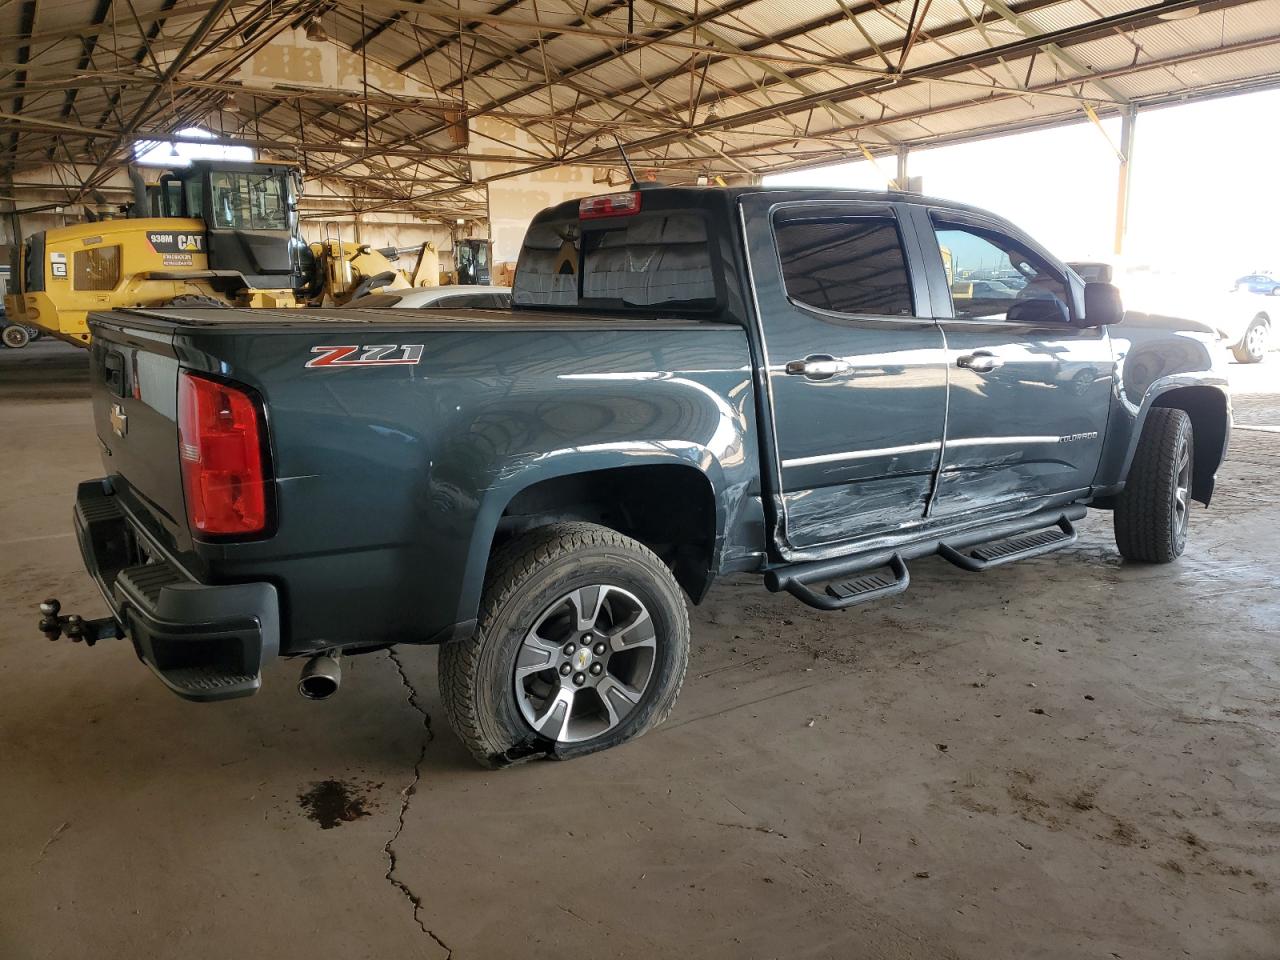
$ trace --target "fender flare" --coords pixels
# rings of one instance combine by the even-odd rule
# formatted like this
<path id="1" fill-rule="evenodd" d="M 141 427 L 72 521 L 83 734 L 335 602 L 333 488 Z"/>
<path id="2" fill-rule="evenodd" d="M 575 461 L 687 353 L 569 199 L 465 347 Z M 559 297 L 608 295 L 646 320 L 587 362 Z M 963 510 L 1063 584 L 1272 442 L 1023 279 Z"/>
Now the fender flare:
<path id="1" fill-rule="evenodd" d="M 717 568 L 724 545 L 729 510 L 722 495 L 726 487 L 723 467 L 707 447 L 690 441 L 643 441 L 593 444 L 520 458 L 498 465 L 495 475 L 498 481 L 485 490 L 475 518 L 459 595 L 455 624 L 474 624 L 477 617 L 491 550 L 500 519 L 507 507 L 518 494 L 540 482 L 584 473 L 643 466 L 680 466 L 697 470 L 707 481 L 713 493 L 715 528 L 712 550 L 712 567 Z"/>
<path id="2" fill-rule="evenodd" d="M 1156 401 L 1174 391 L 1189 388 L 1214 390 L 1221 396 L 1225 413 L 1220 446 L 1216 448 L 1198 443 L 1194 468 L 1192 498 L 1207 505 L 1212 494 L 1217 469 L 1224 460 L 1231 430 L 1231 402 L 1225 379 L 1209 378 L 1193 373 L 1174 373 L 1151 382 L 1132 417 L 1133 427 L 1129 436 L 1119 477 L 1123 480 L 1127 480 L 1148 415 L 1155 406 L 1167 406 Z M 1207 442 L 1210 435 L 1201 427 Z M 1193 424 L 1198 416 L 1191 412 Z"/>

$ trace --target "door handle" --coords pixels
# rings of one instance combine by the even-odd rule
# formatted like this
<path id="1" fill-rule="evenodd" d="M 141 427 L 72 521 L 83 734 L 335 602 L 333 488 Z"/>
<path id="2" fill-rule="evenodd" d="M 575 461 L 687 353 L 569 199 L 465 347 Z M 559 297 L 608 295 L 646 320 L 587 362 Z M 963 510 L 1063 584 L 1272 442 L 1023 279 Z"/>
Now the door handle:
<path id="1" fill-rule="evenodd" d="M 847 361 L 835 359 L 829 355 L 811 355 L 802 360 L 795 360 L 787 362 L 785 366 L 786 375 L 797 376 L 803 376 L 812 380 L 826 380 L 840 374 L 848 373 L 852 368 L 852 364 Z"/>
<path id="2" fill-rule="evenodd" d="M 978 373 L 985 373 L 990 372 L 1003 366 L 1004 361 L 988 351 L 978 350 L 971 354 L 961 356 L 957 358 L 956 365 L 961 368 L 968 369 Z"/>

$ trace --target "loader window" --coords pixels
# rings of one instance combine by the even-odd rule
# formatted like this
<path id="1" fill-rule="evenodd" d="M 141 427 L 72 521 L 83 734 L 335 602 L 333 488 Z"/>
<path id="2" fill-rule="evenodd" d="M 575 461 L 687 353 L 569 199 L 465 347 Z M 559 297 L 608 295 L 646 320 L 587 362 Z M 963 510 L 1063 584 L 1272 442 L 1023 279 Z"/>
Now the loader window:
<path id="1" fill-rule="evenodd" d="M 120 246 L 116 245 L 74 252 L 73 260 L 74 273 L 73 289 L 83 291 L 103 291 L 112 290 L 118 285 L 120 278 Z"/>
<path id="2" fill-rule="evenodd" d="M 203 182 L 201 177 L 193 177 L 184 182 L 185 196 L 185 208 L 182 215 L 199 218 L 203 216 Z"/>
<path id="3" fill-rule="evenodd" d="M 288 218 L 282 179 L 279 175 L 216 171 L 210 174 L 214 225 L 221 228 L 267 230 L 287 230 Z"/>

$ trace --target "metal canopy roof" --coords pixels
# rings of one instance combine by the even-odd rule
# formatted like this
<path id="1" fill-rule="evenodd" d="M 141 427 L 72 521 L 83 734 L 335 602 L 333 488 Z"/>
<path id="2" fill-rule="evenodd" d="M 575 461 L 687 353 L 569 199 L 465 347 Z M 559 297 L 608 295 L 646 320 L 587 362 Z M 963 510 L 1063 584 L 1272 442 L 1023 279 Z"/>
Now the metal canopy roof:
<path id="1" fill-rule="evenodd" d="M 362 0 L 16 0 L 0 6 L 0 177 L 12 177 L 19 195 L 25 171 L 54 167 L 70 198 L 86 197 L 118 168 L 139 136 L 162 137 L 192 124 L 305 163 L 309 177 L 341 186 L 359 207 L 451 216 L 483 208 L 471 161 L 503 160 L 501 176 L 563 164 L 617 165 L 616 134 L 636 165 L 676 184 L 707 175 L 734 179 L 985 135 L 1154 104 L 1276 84 L 1280 79 L 1280 0 L 1142 3 L 1123 0 L 822 0 L 800 5 L 779 0 Z M 305 28 L 314 43 L 336 44 L 360 77 L 342 88 L 246 82 L 243 66 L 277 39 Z M 518 145 L 479 132 L 475 118 L 507 119 L 529 135 Z M 370 79 L 370 64 L 379 77 L 408 78 L 411 86 Z"/>

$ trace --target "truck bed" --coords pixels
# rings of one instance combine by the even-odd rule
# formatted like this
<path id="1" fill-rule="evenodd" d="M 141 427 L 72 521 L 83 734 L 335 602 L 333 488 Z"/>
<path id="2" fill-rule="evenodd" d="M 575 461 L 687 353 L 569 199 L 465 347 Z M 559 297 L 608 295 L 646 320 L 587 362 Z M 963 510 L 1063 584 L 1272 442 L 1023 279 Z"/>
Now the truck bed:
<path id="1" fill-rule="evenodd" d="M 91 357 L 95 419 L 107 478 L 121 506 L 162 555 L 202 583 L 271 582 L 281 596 L 281 653 L 303 653 L 336 645 L 438 640 L 473 616 L 492 539 L 505 506 L 518 491 L 542 478 L 619 463 L 677 463 L 712 471 L 732 496 L 758 495 L 750 357 L 745 332 L 736 325 L 704 319 L 570 314 L 533 311 L 340 309 L 300 311 L 192 309 L 118 311 L 94 315 Z M 176 415 L 177 382 L 184 371 L 241 385 L 261 400 L 267 427 L 275 524 L 266 535 L 245 540 L 203 540 L 192 535 L 184 504 Z M 757 541 L 728 546 L 731 552 L 759 551 Z"/>

